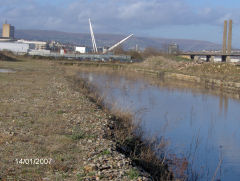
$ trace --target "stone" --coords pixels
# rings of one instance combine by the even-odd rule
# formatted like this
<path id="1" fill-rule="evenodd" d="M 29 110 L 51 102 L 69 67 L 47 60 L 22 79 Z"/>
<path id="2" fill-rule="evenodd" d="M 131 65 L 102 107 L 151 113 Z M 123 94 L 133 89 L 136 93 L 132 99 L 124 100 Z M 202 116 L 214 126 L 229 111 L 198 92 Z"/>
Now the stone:
<path id="1" fill-rule="evenodd" d="M 89 164 L 91 165 L 88 165 L 84 167 L 84 171 L 88 173 L 93 171 L 97 169 L 95 165 L 93 164 Z"/>

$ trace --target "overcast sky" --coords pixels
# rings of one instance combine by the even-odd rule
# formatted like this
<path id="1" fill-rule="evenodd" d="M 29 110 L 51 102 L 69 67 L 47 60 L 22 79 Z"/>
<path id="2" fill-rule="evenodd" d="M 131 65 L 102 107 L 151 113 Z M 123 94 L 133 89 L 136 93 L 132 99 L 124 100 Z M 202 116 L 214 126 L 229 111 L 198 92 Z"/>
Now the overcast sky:
<path id="1" fill-rule="evenodd" d="M 233 46 L 240 47 L 240 0 L 0 0 L 0 20 L 2 23 L 6 20 L 17 29 L 31 29 L 54 30 L 69 32 L 89 32 L 88 20 L 89 16 L 92 20 L 94 31 L 96 33 L 115 33 L 128 34 L 132 33 L 138 36 L 189 39 L 206 40 L 218 43 L 222 42 L 223 21 L 230 18 L 233 19 Z"/>

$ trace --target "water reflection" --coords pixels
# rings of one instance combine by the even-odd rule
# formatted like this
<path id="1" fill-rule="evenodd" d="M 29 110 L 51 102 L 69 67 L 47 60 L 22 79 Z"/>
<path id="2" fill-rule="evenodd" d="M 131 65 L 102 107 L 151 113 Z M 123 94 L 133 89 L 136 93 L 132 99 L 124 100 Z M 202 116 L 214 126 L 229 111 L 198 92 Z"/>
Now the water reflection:
<path id="1" fill-rule="evenodd" d="M 141 79 L 130 79 L 124 76 L 109 74 L 82 73 L 81 72 L 80 77 L 92 82 L 98 88 L 100 93 L 105 96 L 105 102 L 110 105 L 114 102 L 116 106 L 124 110 L 136 112 L 134 113 L 143 120 L 142 127 L 144 129 L 146 136 L 156 135 L 167 140 L 168 144 L 166 152 L 168 156 L 175 155 L 179 158 L 187 158 L 189 165 L 188 173 L 191 177 L 188 179 L 193 181 L 196 177 L 199 180 L 211 180 L 215 172 L 217 173 L 215 179 L 228 180 L 239 180 L 240 176 L 240 112 L 239 110 L 240 104 L 239 100 L 232 99 L 225 95 L 211 95 L 207 90 L 197 91 L 185 88 L 170 86 L 164 83 L 152 84 Z M 218 168 L 219 163 L 221 163 L 220 167 Z"/>
<path id="2" fill-rule="evenodd" d="M 222 93 L 219 97 L 219 110 L 221 112 L 219 112 L 221 116 L 224 108 L 224 116 L 226 117 L 227 116 L 228 108 L 228 97 L 227 96 L 223 96 Z M 224 107 L 223 105 L 224 103 Z"/>

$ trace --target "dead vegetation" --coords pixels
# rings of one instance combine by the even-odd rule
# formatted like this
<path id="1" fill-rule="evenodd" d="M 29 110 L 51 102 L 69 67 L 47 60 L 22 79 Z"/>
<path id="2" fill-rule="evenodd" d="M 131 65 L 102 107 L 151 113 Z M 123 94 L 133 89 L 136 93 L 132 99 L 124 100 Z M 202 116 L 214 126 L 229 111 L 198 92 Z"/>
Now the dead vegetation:
<path id="1" fill-rule="evenodd" d="M 15 58 L 11 52 L 3 51 L 1 52 L 0 53 L 0 61 L 13 61 L 14 62 L 19 61 L 19 60 Z"/>

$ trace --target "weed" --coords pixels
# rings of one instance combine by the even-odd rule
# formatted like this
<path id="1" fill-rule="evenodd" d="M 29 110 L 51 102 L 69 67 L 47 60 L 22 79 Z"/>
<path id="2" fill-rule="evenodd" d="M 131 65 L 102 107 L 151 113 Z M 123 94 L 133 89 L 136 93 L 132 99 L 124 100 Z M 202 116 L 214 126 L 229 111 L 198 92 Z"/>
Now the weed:
<path id="1" fill-rule="evenodd" d="M 111 152 L 107 149 L 104 150 L 104 151 L 99 154 L 103 155 L 109 155 Z"/>
<path id="2" fill-rule="evenodd" d="M 95 176 L 96 174 L 96 172 L 90 172 L 89 171 L 88 176 Z"/>
<path id="3" fill-rule="evenodd" d="M 84 132 L 78 127 L 75 127 L 73 130 L 71 137 L 72 140 L 78 140 L 82 139 L 86 137 Z"/>
<path id="4" fill-rule="evenodd" d="M 138 172 L 136 169 L 133 168 L 131 169 L 130 170 L 127 174 L 130 179 L 132 180 L 133 179 L 137 179 L 139 177 L 139 173 Z"/>
<path id="5" fill-rule="evenodd" d="M 85 176 L 86 178 L 86 174 L 84 173 L 78 173 L 77 176 L 77 181 L 83 181 L 84 179 Z"/>
<path id="6" fill-rule="evenodd" d="M 62 114 L 67 113 L 63 110 L 59 110 L 58 109 L 57 114 Z"/>

